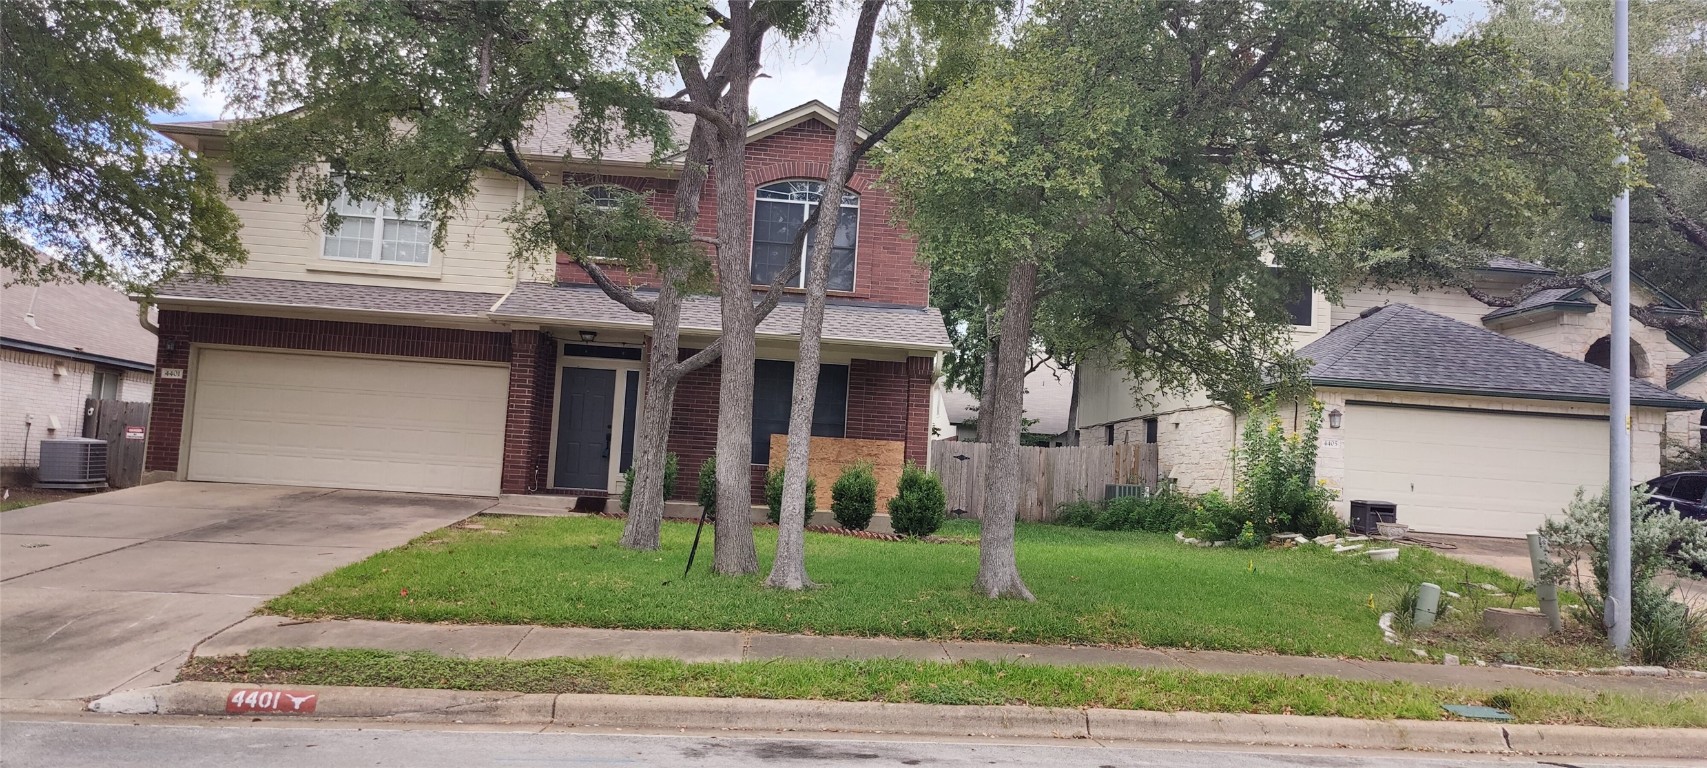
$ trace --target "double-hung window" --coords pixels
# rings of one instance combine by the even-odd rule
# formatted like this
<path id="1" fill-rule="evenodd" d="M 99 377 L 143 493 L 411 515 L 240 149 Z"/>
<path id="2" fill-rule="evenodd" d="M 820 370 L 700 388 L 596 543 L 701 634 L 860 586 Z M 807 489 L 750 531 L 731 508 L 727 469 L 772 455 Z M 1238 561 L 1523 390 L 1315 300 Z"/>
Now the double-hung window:
<path id="1" fill-rule="evenodd" d="M 797 234 L 814 208 L 821 203 L 824 191 L 823 182 L 808 180 L 795 180 L 766 185 L 757 190 L 755 200 L 751 282 L 756 285 L 767 285 L 780 273 L 798 263 L 800 272 L 787 287 L 803 288 L 806 272 L 805 258 L 813 248 L 814 233 L 809 232 L 801 248 L 793 247 Z M 854 286 L 859 208 L 859 195 L 849 192 L 843 195 L 838 211 L 838 222 L 830 258 L 828 291 L 852 291 Z"/>
<path id="2" fill-rule="evenodd" d="M 793 381 L 795 365 L 792 361 L 764 360 L 755 361 L 752 431 L 752 464 L 767 464 L 771 463 L 770 440 L 773 434 L 787 434 L 792 408 Z M 849 367 L 844 365 L 821 364 L 816 391 L 811 432 L 813 436 L 845 437 L 848 397 Z"/>
<path id="3" fill-rule="evenodd" d="M 416 202 L 401 208 L 382 201 L 357 202 L 342 195 L 333 205 L 341 220 L 339 227 L 326 231 L 322 254 L 327 259 L 409 265 L 427 265 L 431 262 L 432 240 L 432 224 L 423 204 Z"/>

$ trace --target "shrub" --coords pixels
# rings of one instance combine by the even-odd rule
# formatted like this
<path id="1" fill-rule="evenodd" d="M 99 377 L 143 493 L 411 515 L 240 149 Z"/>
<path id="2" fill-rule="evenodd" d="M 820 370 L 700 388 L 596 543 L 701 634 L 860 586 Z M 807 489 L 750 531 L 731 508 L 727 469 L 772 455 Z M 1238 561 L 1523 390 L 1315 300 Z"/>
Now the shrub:
<path id="1" fill-rule="evenodd" d="M 872 465 L 868 462 L 859 462 L 844 468 L 831 490 L 831 509 L 835 520 L 841 527 L 853 530 L 866 530 L 876 511 L 877 483 Z"/>
<path id="2" fill-rule="evenodd" d="M 702 462 L 698 475 L 698 484 L 697 501 L 706 519 L 715 519 L 716 513 L 717 491 L 715 463 L 715 457 L 711 457 Z"/>
<path id="3" fill-rule="evenodd" d="M 769 509 L 769 518 L 772 523 L 780 525 L 781 519 L 784 478 L 784 468 L 778 467 L 767 471 L 765 489 L 767 502 Z M 804 507 L 804 519 L 809 521 L 812 513 L 816 508 L 816 488 L 815 479 L 808 474 Z"/>
<path id="4" fill-rule="evenodd" d="M 888 510 L 891 517 L 891 526 L 895 533 L 915 537 L 925 537 L 934 534 L 942 525 L 946 516 L 946 497 L 940 478 L 909 461 L 904 468 L 897 486 L 897 494 L 888 501 Z"/>
<path id="5" fill-rule="evenodd" d="M 1136 531 L 1167 533 L 1180 530 L 1190 516 L 1192 501 L 1189 495 L 1165 488 L 1155 493 L 1141 497 L 1119 497 L 1106 502 L 1102 511 L 1091 527 L 1101 530 Z"/>
<path id="6" fill-rule="evenodd" d="M 1243 519 L 1240 523 L 1249 522 L 1265 541 L 1271 533 L 1286 531 L 1301 533 L 1309 537 L 1341 532 L 1344 527 L 1329 505 L 1338 495 L 1325 485 L 1315 481 L 1317 450 L 1323 407 L 1319 401 L 1313 401 L 1302 429 L 1288 435 L 1279 416 L 1276 396 L 1272 395 L 1260 401 L 1248 401 L 1249 410 L 1236 456 L 1241 463 L 1238 483 L 1233 502 Z"/>
<path id="7" fill-rule="evenodd" d="M 1092 527 L 1103 510 L 1095 503 L 1081 498 L 1076 501 L 1062 504 L 1057 507 L 1053 522 L 1057 524 L 1076 527 Z"/>
<path id="8" fill-rule="evenodd" d="M 1659 583 L 1658 577 L 1665 571 L 1687 576 L 1690 568 L 1707 566 L 1707 524 L 1682 517 L 1678 513 L 1649 503 L 1648 494 L 1638 491 L 1631 495 L 1631 609 L 1632 649 L 1641 664 L 1669 665 L 1707 643 L 1707 619 L 1672 598 L 1673 587 Z M 1550 551 L 1546 575 L 1568 584 L 1584 598 L 1577 610 L 1580 621 L 1603 632 L 1605 597 L 1608 591 L 1609 501 L 1606 490 L 1589 500 L 1580 488 L 1562 517 L 1549 518 L 1540 529 Z M 1584 575 L 1580 565 L 1587 560 L 1591 572 Z"/>
<path id="9" fill-rule="evenodd" d="M 678 456 L 674 453 L 667 453 L 666 458 L 663 481 L 663 498 L 667 501 L 674 490 L 678 476 L 679 462 Z M 625 481 L 624 488 L 620 500 L 623 509 L 626 513 L 631 505 L 633 489 L 635 482 L 635 469 L 631 467 L 624 472 Z"/>
<path id="10" fill-rule="evenodd" d="M 1183 526 L 1192 536 L 1213 541 L 1233 540 L 1242 530 L 1247 521 L 1234 503 L 1218 490 L 1213 490 L 1199 497 L 1187 524 Z"/>
<path id="11" fill-rule="evenodd" d="M 1238 535 L 1234 540 L 1234 546 L 1244 549 L 1252 549 L 1260 547 L 1265 540 L 1258 535 L 1252 522 L 1247 521 L 1243 525 Z"/>

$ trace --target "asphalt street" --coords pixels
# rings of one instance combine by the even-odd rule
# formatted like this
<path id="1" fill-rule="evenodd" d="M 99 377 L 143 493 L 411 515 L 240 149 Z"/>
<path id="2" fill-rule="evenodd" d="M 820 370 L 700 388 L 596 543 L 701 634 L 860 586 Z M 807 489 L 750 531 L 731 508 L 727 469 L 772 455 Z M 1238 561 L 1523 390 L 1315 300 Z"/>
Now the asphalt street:
<path id="1" fill-rule="evenodd" d="M 159 766 L 179 768 L 349 767 L 470 768 L 477 766 L 548 768 L 559 766 L 691 766 L 695 768 L 754 768 L 758 766 L 926 766 L 937 768 L 1008 766 L 1060 766 L 1064 768 L 1135 768 L 1141 766 L 1180 768 L 1295 768 L 1300 765 L 1333 768 L 1435 768 L 1496 765 L 1583 768 L 1617 765 L 1683 765 L 1677 761 L 1623 761 L 1270 749 L 1256 751 L 1101 744 L 1095 742 L 999 743 L 971 740 L 842 739 L 678 734 L 598 733 L 544 730 L 453 729 L 348 723 L 290 723 L 152 718 L 48 718 L 11 716 L 0 722 L 0 764 L 9 768 Z"/>

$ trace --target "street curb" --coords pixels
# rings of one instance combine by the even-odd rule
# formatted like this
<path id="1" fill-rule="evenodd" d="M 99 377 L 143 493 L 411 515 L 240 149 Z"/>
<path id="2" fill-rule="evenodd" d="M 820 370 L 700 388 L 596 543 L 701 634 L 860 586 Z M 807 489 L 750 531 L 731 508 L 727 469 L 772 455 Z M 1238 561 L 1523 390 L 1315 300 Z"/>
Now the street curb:
<path id="1" fill-rule="evenodd" d="M 67 714 L 85 711 L 86 703 L 79 699 L 0 699 L 0 714 Z"/>
<path id="2" fill-rule="evenodd" d="M 1384 721 L 1326 717 L 1000 706 L 973 706 L 862 702 L 578 694 L 531 694 L 415 689 L 184 682 L 118 693 L 93 701 L 88 709 L 103 713 L 304 718 L 362 718 L 388 721 L 511 724 L 779 732 L 804 732 L 1038 739 L 1083 739 L 1255 746 L 1322 747 L 1503 754 L 1581 755 L 1606 757 L 1695 758 L 1707 753 L 1707 729 L 1612 728 L 1550 725 L 1517 725 L 1448 721 Z M 227 703 L 236 691 L 287 690 L 318 695 L 313 714 L 282 712 L 227 712 Z"/>

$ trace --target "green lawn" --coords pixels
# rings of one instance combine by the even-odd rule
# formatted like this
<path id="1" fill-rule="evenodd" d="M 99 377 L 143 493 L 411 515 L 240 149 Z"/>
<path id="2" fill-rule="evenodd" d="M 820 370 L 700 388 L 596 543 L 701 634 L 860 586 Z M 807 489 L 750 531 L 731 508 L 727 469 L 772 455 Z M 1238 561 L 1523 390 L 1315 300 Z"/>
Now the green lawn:
<path id="1" fill-rule="evenodd" d="M 1495 572 L 1408 547 L 1396 563 L 1376 563 L 1314 549 L 1294 551 L 1211 549 L 1182 546 L 1166 536 L 1037 525 L 1019 526 L 1019 566 L 1038 602 L 990 601 L 971 595 L 979 550 L 968 545 L 878 541 L 808 533 L 808 571 L 821 587 L 800 594 L 771 591 L 759 585 L 774 545 L 774 529 L 758 529 L 761 575 L 735 580 L 711 575 L 709 529 L 692 576 L 681 577 L 694 526 L 666 523 L 659 552 L 634 552 L 619 548 L 620 519 L 483 517 L 484 530 L 446 529 L 326 575 L 268 603 L 269 611 L 300 617 L 348 617 L 425 622 L 516 623 L 621 628 L 669 628 L 1135 646 L 1159 646 L 1413 660 L 1408 648 L 1384 644 L 1375 621 L 1405 584 L 1428 580 L 1446 584 L 1468 579 L 1517 588 L 1516 582 Z M 964 525 L 947 530 L 948 535 L 969 535 Z"/>
<path id="2" fill-rule="evenodd" d="M 262 650 L 240 657 L 194 659 L 180 672 L 180 679 L 300 685 L 341 685 L 511 691 L 529 693 L 587 693 L 963 704 L 1018 704 L 1151 710 L 1315 715 L 1373 719 L 1449 719 L 1440 704 L 1488 704 L 1509 710 L 1519 722 L 1616 726 L 1707 727 L 1707 694 L 1668 699 L 1508 690 L 1496 692 L 1331 678 L 1209 674 L 1180 671 L 971 662 L 949 664 L 892 660 L 860 661 L 790 660 L 694 665 L 672 660 L 626 660 L 610 659 L 472 660 L 417 653 L 324 649 Z"/>

